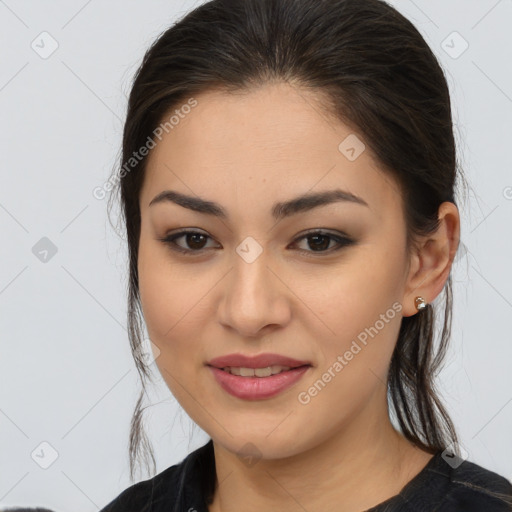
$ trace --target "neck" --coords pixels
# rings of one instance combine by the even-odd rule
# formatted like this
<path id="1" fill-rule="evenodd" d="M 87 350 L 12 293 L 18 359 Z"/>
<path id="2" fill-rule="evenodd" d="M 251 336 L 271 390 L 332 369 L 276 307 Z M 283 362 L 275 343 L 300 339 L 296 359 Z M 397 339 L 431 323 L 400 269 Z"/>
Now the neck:
<path id="1" fill-rule="evenodd" d="M 296 512 L 306 510 L 331 510 L 336 502 L 336 510 L 344 512 L 358 512 L 372 507 L 399 493 L 404 486 L 425 467 L 432 455 L 415 447 L 393 428 L 388 415 L 386 400 L 377 413 L 374 405 L 368 407 L 339 432 L 321 441 L 309 450 L 285 459 L 261 459 L 253 466 L 249 467 L 243 464 L 237 456 L 214 442 L 215 462 L 218 485 L 209 512 L 221 512 L 275 510 L 286 512 Z"/>

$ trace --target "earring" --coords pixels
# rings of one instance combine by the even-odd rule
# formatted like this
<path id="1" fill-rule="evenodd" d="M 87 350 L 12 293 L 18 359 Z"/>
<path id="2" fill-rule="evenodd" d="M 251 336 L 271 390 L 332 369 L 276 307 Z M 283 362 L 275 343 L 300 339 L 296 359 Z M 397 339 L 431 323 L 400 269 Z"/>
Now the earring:
<path id="1" fill-rule="evenodd" d="M 419 296 L 415 298 L 415 304 L 418 311 L 420 311 L 426 309 L 427 305 L 426 301 L 421 297 Z"/>

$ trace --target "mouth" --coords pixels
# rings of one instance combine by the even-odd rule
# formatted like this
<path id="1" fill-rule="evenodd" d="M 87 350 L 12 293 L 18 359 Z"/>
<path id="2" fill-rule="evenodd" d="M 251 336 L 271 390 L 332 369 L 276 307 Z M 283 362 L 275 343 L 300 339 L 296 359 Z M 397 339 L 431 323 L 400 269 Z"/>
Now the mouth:
<path id="1" fill-rule="evenodd" d="M 302 379 L 312 366 L 308 364 L 295 367 L 286 367 L 278 365 L 273 365 L 266 367 L 257 368 L 239 367 L 230 367 L 218 368 L 211 365 L 207 365 L 217 383 L 226 392 L 239 399 L 252 401 L 269 399 L 275 397 L 281 393 L 295 385 L 298 381 Z"/>
<path id="2" fill-rule="evenodd" d="M 206 363 L 209 366 L 223 370 L 234 375 L 246 377 L 268 377 L 276 374 L 305 366 L 312 366 L 311 361 L 299 360 L 284 355 L 267 353 L 252 356 L 236 353 L 215 358 Z"/>
<path id="3" fill-rule="evenodd" d="M 230 367 L 218 368 L 221 370 L 232 375 L 243 377 L 253 377 L 262 378 L 269 377 L 300 368 L 312 366 L 310 364 L 303 365 L 294 367 L 278 365 L 273 365 L 265 367 L 258 368 L 240 367 Z"/>
<path id="4" fill-rule="evenodd" d="M 215 358 L 206 363 L 215 380 L 225 392 L 240 399 L 247 400 L 262 400 L 272 398 L 290 388 L 302 378 L 313 365 L 310 361 L 300 360 L 279 354 L 265 353 L 254 356 L 247 355 L 239 353 L 235 353 Z"/>

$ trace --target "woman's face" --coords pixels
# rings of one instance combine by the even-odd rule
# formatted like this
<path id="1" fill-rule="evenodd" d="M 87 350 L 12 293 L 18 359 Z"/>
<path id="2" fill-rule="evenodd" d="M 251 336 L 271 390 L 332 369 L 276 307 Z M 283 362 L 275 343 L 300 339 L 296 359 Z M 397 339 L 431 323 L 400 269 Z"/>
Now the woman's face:
<path id="1" fill-rule="evenodd" d="M 385 414 L 386 374 L 403 315 L 410 316 L 415 293 L 408 289 L 406 234 L 400 193 L 397 184 L 380 170 L 348 126 L 328 118 L 310 93 L 283 84 L 268 85 L 243 95 L 212 92 L 196 96 L 197 105 L 179 120 L 152 149 L 140 198 L 141 230 L 138 263 L 141 303 L 150 338 L 161 352 L 156 362 L 167 385 L 191 418 L 219 444 L 236 453 L 250 442 L 267 458 L 279 458 L 303 452 L 363 421 L 377 420 Z M 271 377 L 228 376 L 235 389 L 234 395 L 221 386 L 208 362 L 228 354 L 258 355 L 264 353 L 278 354 L 310 364 L 298 379 L 279 392 L 263 381 L 258 389 L 256 379 L 275 379 Z M 338 189 L 359 199 L 303 202 L 296 206 L 276 207 L 301 196 L 331 193 Z M 192 197 L 191 202 L 151 201 L 165 190 Z M 199 200 L 207 202 L 209 213 L 196 211 L 189 207 Z M 171 236 L 186 229 L 200 233 L 170 240 Z M 288 378 L 301 372 L 296 370 L 284 375 Z M 220 208 L 226 217 L 214 214 Z"/>

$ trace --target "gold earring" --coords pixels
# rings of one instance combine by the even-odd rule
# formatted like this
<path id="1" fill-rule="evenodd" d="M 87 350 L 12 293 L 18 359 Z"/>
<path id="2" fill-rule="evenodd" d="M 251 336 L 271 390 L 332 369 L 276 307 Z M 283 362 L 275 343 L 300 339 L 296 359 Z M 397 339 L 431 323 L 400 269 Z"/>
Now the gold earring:
<path id="1" fill-rule="evenodd" d="M 424 310 L 427 306 L 427 304 L 425 300 L 420 296 L 419 296 L 415 298 L 415 305 L 418 311 Z"/>

